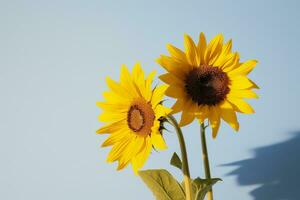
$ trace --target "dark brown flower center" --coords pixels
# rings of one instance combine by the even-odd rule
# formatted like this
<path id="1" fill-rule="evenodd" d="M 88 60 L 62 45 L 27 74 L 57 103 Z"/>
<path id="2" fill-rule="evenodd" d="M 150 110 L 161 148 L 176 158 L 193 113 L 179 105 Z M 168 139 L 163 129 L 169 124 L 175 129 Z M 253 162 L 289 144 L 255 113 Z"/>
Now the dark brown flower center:
<path id="1" fill-rule="evenodd" d="M 185 80 L 185 88 L 187 93 L 196 104 L 201 105 L 215 105 L 219 103 L 225 99 L 230 89 L 228 88 L 229 80 L 227 74 L 220 69 L 212 66 L 205 65 L 195 68 L 188 73 Z"/>
<path id="2" fill-rule="evenodd" d="M 155 114 L 152 108 L 151 104 L 147 103 L 144 99 L 137 99 L 132 102 L 132 103 L 127 113 L 127 123 L 129 128 L 137 134 L 146 136 L 150 134 L 151 133 L 151 129 L 154 123 L 155 118 Z"/>

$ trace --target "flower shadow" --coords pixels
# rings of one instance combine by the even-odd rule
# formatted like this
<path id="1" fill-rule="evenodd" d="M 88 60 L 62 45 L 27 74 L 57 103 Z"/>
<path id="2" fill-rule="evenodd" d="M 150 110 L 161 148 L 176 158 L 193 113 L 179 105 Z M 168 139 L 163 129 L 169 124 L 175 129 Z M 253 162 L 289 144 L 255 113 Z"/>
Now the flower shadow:
<path id="1" fill-rule="evenodd" d="M 300 190 L 299 186 L 300 176 L 300 131 L 297 132 L 293 133 L 291 138 L 285 141 L 271 145 L 255 149 L 253 158 L 226 164 L 221 166 L 234 166 L 239 168 L 232 171 L 227 175 L 237 176 L 237 180 L 240 185 L 253 185 L 258 184 L 258 187 L 250 192 L 250 195 L 254 197 L 255 200 L 300 200 Z"/>

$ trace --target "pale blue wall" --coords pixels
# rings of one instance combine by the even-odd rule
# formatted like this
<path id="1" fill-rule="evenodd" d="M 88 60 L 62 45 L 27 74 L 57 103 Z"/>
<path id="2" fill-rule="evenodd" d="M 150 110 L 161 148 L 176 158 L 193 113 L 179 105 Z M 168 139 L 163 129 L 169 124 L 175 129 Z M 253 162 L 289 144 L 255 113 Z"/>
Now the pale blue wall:
<path id="1" fill-rule="evenodd" d="M 100 149 L 99 145 L 105 139 L 93 133 L 101 125 L 97 121 L 97 116 L 100 112 L 94 103 L 102 98 L 101 94 L 106 88 L 104 77 L 109 75 L 117 80 L 122 62 L 132 66 L 135 61 L 140 61 L 148 72 L 152 69 L 157 69 L 160 74 L 164 71 L 153 61 L 161 54 L 167 54 L 165 43 L 172 43 L 182 48 L 183 34 L 188 33 L 196 39 L 201 30 L 210 38 L 221 31 L 227 39 L 234 38 L 234 49 L 240 51 L 242 60 L 251 59 L 259 59 L 259 64 L 251 76 L 262 88 L 259 92 L 261 98 L 250 102 L 258 113 L 250 116 L 240 115 L 241 131 L 237 134 L 226 125 L 222 125 L 218 138 L 213 141 L 210 136 L 208 143 L 213 176 L 223 178 L 224 182 L 215 186 L 215 200 L 228 200 L 232 199 L 249 200 L 300 199 L 297 188 L 289 186 L 300 179 L 299 138 L 292 133 L 300 132 L 299 115 L 300 88 L 299 83 L 300 66 L 299 62 L 300 4 L 296 1 L 144 1 L 64 1 L 60 0 L 44 1 L 1 1 L 0 2 L 0 142 L 0 199 L 11 200 L 80 200 L 84 199 L 93 200 L 108 199 L 149 200 L 153 199 L 151 194 L 139 179 L 128 169 L 118 173 L 114 171 L 115 165 L 105 164 L 108 149 Z M 195 121 L 192 126 L 184 129 L 187 141 L 192 175 L 196 176 L 203 171 L 200 155 L 200 140 L 198 136 L 199 127 Z M 168 167 L 178 178 L 181 174 L 167 164 L 173 151 L 178 149 L 176 137 L 170 134 L 166 136 L 169 148 L 166 152 L 153 153 L 145 168 Z M 236 161 L 239 169 L 232 172 L 237 166 L 222 166 Z M 293 136 L 294 139 L 284 142 Z"/>

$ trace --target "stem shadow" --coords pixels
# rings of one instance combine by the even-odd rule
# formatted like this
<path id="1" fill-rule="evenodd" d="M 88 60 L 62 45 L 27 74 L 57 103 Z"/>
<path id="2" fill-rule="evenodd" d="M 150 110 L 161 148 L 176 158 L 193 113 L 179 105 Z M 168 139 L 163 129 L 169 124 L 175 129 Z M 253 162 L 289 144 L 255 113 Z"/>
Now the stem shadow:
<path id="1" fill-rule="evenodd" d="M 233 166 L 239 167 L 226 175 L 230 176 L 236 176 L 239 184 L 246 186 L 259 184 L 258 188 L 251 191 L 250 194 L 256 200 L 300 200 L 300 186 L 299 182 L 300 178 L 300 131 L 298 131 L 293 133 L 291 138 L 285 141 L 267 146 L 254 149 L 254 158 L 242 160 L 239 161 L 222 165 L 223 166 Z"/>

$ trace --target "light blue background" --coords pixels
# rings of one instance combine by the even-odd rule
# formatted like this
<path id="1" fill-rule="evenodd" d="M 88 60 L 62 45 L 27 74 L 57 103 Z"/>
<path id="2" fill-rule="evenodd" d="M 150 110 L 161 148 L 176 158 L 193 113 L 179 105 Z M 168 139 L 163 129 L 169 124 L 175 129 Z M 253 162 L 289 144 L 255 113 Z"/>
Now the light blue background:
<path id="1" fill-rule="evenodd" d="M 296 1 L 169 1 L 65 1 L 1 0 L 0 5 L 0 132 L 0 200 L 66 200 L 93 200 L 108 199 L 149 200 L 153 199 L 152 194 L 132 172 L 129 168 L 119 172 L 115 171 L 115 164 L 108 164 L 104 161 L 109 150 L 98 147 L 105 137 L 94 134 L 101 124 L 96 120 L 100 111 L 94 103 L 102 99 L 101 93 L 107 89 L 104 78 L 108 75 L 115 79 L 119 77 L 120 65 L 124 63 L 131 67 L 136 61 L 140 61 L 147 72 L 155 68 L 159 74 L 165 72 L 154 61 L 161 54 L 167 54 L 165 44 L 170 43 L 183 48 L 183 34 L 187 33 L 197 40 L 199 32 L 203 31 L 209 39 L 218 33 L 223 33 L 226 39 L 234 38 L 233 48 L 241 53 L 241 60 L 258 59 L 260 63 L 251 75 L 261 88 L 259 100 L 250 101 L 257 113 L 253 115 L 239 115 L 241 129 L 237 135 L 228 125 L 223 124 L 216 141 L 208 137 L 208 143 L 213 177 L 222 177 L 223 181 L 214 187 L 216 200 L 228 200 L 232 199 L 247 200 L 255 199 L 274 200 L 275 198 L 256 196 L 253 191 L 265 184 L 264 176 L 269 170 L 278 169 L 277 173 L 292 174 L 289 184 L 299 178 L 299 145 L 286 152 L 281 151 L 285 160 L 275 164 L 263 158 L 256 161 L 254 151 L 259 147 L 268 148 L 273 159 L 278 157 L 270 145 L 281 144 L 293 136 L 292 132 L 299 132 L 300 94 L 299 78 L 300 70 L 299 62 L 300 4 Z M 192 176 L 203 175 L 198 124 L 194 122 L 190 127 L 184 129 L 189 155 Z M 176 177 L 181 178 L 179 171 L 169 166 L 169 159 L 178 146 L 175 135 L 167 134 L 166 139 L 169 147 L 167 151 L 152 154 L 144 168 L 168 168 Z M 252 164 L 233 176 L 226 175 L 238 167 L 222 165 L 251 158 Z M 290 157 L 294 157 L 292 168 L 285 169 Z M 247 183 L 247 176 L 261 176 Z M 299 195 L 295 194 L 286 199 L 300 199 Z M 271 180 L 272 184 L 280 184 L 280 180 Z M 276 191 L 272 190 L 261 193 L 271 193 Z"/>

